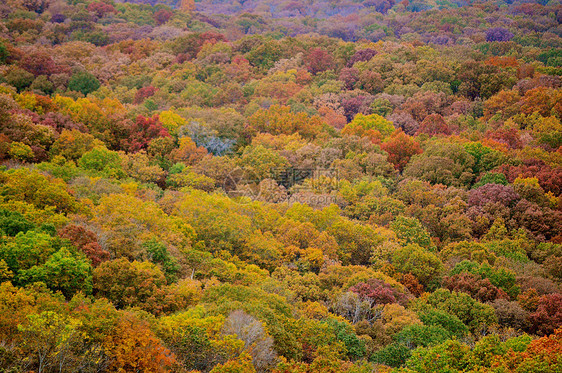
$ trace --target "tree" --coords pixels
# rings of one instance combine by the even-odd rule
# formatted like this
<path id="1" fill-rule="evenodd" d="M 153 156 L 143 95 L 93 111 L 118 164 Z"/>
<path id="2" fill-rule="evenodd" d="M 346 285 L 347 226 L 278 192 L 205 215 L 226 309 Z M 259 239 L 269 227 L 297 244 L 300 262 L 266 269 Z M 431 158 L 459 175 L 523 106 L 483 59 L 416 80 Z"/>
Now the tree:
<path id="1" fill-rule="evenodd" d="M 141 182 L 148 183 L 162 183 L 165 173 L 160 167 L 160 166 L 151 161 L 144 150 L 139 151 L 139 152 L 131 154 L 120 154 L 123 169 L 129 177 L 131 177 Z"/>
<path id="2" fill-rule="evenodd" d="M 59 67 L 56 65 L 49 52 L 45 50 L 34 50 L 25 56 L 20 65 L 26 70 L 36 76 L 44 75 L 49 76 L 54 73 L 61 72 Z"/>
<path id="3" fill-rule="evenodd" d="M 482 302 L 489 302 L 498 299 L 505 299 L 509 297 L 507 295 L 503 290 L 499 289 L 491 283 L 489 279 L 483 279 L 477 275 L 469 273 L 462 273 L 460 274 L 456 274 L 450 277 L 445 277 L 443 281 L 443 286 L 452 291 L 463 292 L 467 293 L 472 297 Z"/>
<path id="4" fill-rule="evenodd" d="M 449 135 L 452 133 L 449 127 L 442 116 L 439 114 L 435 113 L 427 116 L 422 122 L 418 129 L 418 133 L 424 133 L 430 135 L 438 135 L 440 134 Z"/>
<path id="5" fill-rule="evenodd" d="M 158 115 L 155 115 L 151 118 L 146 117 L 139 115 L 130 129 L 130 136 L 126 141 L 129 151 L 136 152 L 142 149 L 146 149 L 152 140 L 161 137 L 168 137 L 170 136 L 167 130 L 163 126 L 159 119 Z"/>
<path id="6" fill-rule="evenodd" d="M 156 11 L 153 16 L 155 21 L 158 26 L 162 25 L 168 22 L 168 21 L 174 14 L 171 10 L 165 9 L 161 9 L 157 11 Z"/>
<path id="7" fill-rule="evenodd" d="M 252 358 L 246 353 L 244 353 L 235 359 L 232 359 L 223 364 L 219 364 L 214 367 L 211 371 L 211 373 L 243 373 L 247 372 L 250 373 L 254 373 L 257 371 L 252 364 Z"/>
<path id="8" fill-rule="evenodd" d="M 191 12 L 195 10 L 195 2 L 192 0 L 181 0 L 180 4 L 180 8 L 182 11 Z"/>
<path id="9" fill-rule="evenodd" d="M 60 249 L 60 241 L 53 239 L 50 235 L 30 230 L 25 233 L 21 232 L 16 235 L 13 239 L 7 242 L 3 243 L 0 253 L 0 258 L 4 260 L 8 267 L 14 274 L 14 282 L 19 285 L 25 283 L 25 279 L 20 277 L 20 273 L 35 266 L 40 266 L 47 261 L 49 257 Z"/>
<path id="10" fill-rule="evenodd" d="M 158 88 L 152 86 L 148 86 L 146 87 L 140 88 L 135 95 L 134 104 L 139 104 L 143 102 L 148 98 L 153 96 L 158 90 Z"/>
<path id="11" fill-rule="evenodd" d="M 433 244 L 430 236 L 428 232 L 416 218 L 411 218 L 403 216 L 398 216 L 390 223 L 390 227 L 396 234 L 399 240 L 404 244 L 416 244 L 426 249 L 431 250 L 433 249 Z"/>
<path id="12" fill-rule="evenodd" d="M 76 211 L 78 206 L 76 201 L 72 195 L 67 191 L 66 185 L 60 180 L 47 177 L 36 171 L 32 171 L 25 168 L 21 168 L 16 170 L 11 170 L 0 174 L 3 184 L 0 188 L 0 193 L 6 200 L 26 202 L 35 206 L 40 209 L 44 209 L 48 207 L 53 207 L 57 212 L 66 213 Z"/>
<path id="13" fill-rule="evenodd" d="M 142 371 L 147 372 L 164 373 L 176 362 L 175 357 L 161 342 L 151 331 L 147 322 L 140 320 L 131 313 L 123 313 L 117 322 L 115 327 L 104 341 L 103 345 L 106 352 L 112 361 L 107 371 L 111 372 Z"/>
<path id="14" fill-rule="evenodd" d="M 33 83 L 34 79 L 34 75 L 30 72 L 21 68 L 15 66 L 8 70 L 6 77 L 6 81 L 11 85 L 16 88 L 18 92 L 22 91 Z"/>
<path id="15" fill-rule="evenodd" d="M 539 299 L 536 311 L 529 315 L 529 320 L 531 324 L 531 330 L 540 335 L 547 335 L 554 332 L 554 331 L 562 326 L 562 295 L 558 292 L 553 294 L 548 294 L 543 296 Z"/>
<path id="16" fill-rule="evenodd" d="M 110 255 L 109 252 L 101 248 L 96 235 L 85 227 L 73 224 L 69 224 L 58 232 L 58 235 L 62 238 L 68 239 L 75 247 L 86 255 L 91 262 L 93 267 L 97 266 L 102 262 L 110 259 Z"/>
<path id="17" fill-rule="evenodd" d="M 255 233 L 248 237 L 244 245 L 244 250 L 241 256 L 248 259 L 250 262 L 273 271 L 280 263 L 280 259 L 283 246 L 278 240 L 276 240 L 270 232 L 263 233 L 257 230 Z"/>
<path id="18" fill-rule="evenodd" d="M 115 8 L 110 4 L 99 1 L 95 1 L 95 2 L 90 3 L 87 8 L 88 11 L 95 14 L 98 18 L 102 18 L 103 17 L 107 14 L 116 12 Z"/>
<path id="19" fill-rule="evenodd" d="M 11 158 L 15 159 L 22 162 L 30 161 L 34 158 L 34 154 L 32 148 L 24 143 L 18 142 L 12 142 L 9 149 L 8 154 Z"/>
<path id="20" fill-rule="evenodd" d="M 153 239 L 146 242 L 141 245 L 144 250 L 146 250 L 149 260 L 153 263 L 159 265 L 162 269 L 168 283 L 172 283 L 177 281 L 177 276 L 180 269 L 180 265 L 178 264 L 177 259 L 169 254 L 168 249 L 164 243 L 159 241 L 155 239 Z"/>
<path id="21" fill-rule="evenodd" d="M 5 42 L 0 42 L 0 63 L 4 64 L 8 58 L 10 54 L 8 50 L 8 49 L 4 43 Z"/>
<path id="22" fill-rule="evenodd" d="M 91 150 L 83 154 L 78 161 L 79 166 L 87 170 L 97 171 L 103 174 L 104 176 L 117 178 L 125 175 L 123 168 L 122 170 L 121 159 L 118 153 L 110 150 L 104 147 L 96 147 Z"/>
<path id="23" fill-rule="evenodd" d="M 334 224 L 327 229 L 328 233 L 334 237 L 339 246 L 338 257 L 343 263 L 350 264 L 361 264 L 365 265 L 370 262 L 371 256 L 375 248 L 382 243 L 383 239 L 373 228 L 367 225 L 357 224 L 345 219 L 338 219 Z"/>
<path id="24" fill-rule="evenodd" d="M 142 306 L 147 303 L 148 299 L 156 293 L 158 289 L 166 284 L 166 280 L 164 275 L 160 269 L 154 264 L 149 262 L 140 262 L 136 261 L 130 262 L 126 258 L 121 258 L 101 263 L 94 271 L 93 275 L 95 295 L 107 298 L 118 308 L 123 308 L 129 306 Z"/>
<path id="25" fill-rule="evenodd" d="M 556 371 L 562 369 L 561 357 L 560 348 L 561 350 L 562 329 L 558 329 L 553 334 L 531 341 L 527 346 L 523 345 L 522 348 L 513 348 L 505 354 L 494 356 L 491 364 L 493 368 L 498 370 L 511 369 L 522 373 L 543 372 Z"/>
<path id="26" fill-rule="evenodd" d="M 320 48 L 313 48 L 307 55 L 305 59 L 308 69 L 311 73 L 315 75 L 321 72 L 332 69 L 334 65 L 333 57 L 326 51 Z"/>
<path id="27" fill-rule="evenodd" d="M 61 249 L 49 257 L 45 263 L 21 272 L 20 276 L 23 281 L 30 283 L 42 281 L 53 291 L 61 291 L 68 300 L 77 292 L 81 291 L 85 294 L 90 294 L 92 290 L 92 270 L 90 265 L 86 259 L 82 256 L 78 255 L 65 248 Z"/>
<path id="28" fill-rule="evenodd" d="M 423 312 L 427 312 L 434 309 L 447 312 L 455 316 L 473 332 L 483 328 L 488 327 L 497 322 L 497 319 L 493 308 L 489 305 L 481 303 L 473 299 L 467 294 L 463 293 L 451 292 L 446 289 L 439 289 L 434 292 L 426 295 L 418 299 L 414 307 Z"/>
<path id="29" fill-rule="evenodd" d="M 441 326 L 433 325 L 414 324 L 407 326 L 399 332 L 394 335 L 394 340 L 413 349 L 420 346 L 425 347 L 442 343 L 451 338 L 451 333 Z"/>
<path id="30" fill-rule="evenodd" d="M 25 233 L 35 227 L 35 225 L 29 221 L 20 213 L 16 211 L 12 211 L 5 209 L 0 209 L 0 232 L 9 236 L 16 236 L 20 232 Z"/>
<path id="31" fill-rule="evenodd" d="M 97 147 L 102 147 L 103 143 L 99 140 L 95 139 L 95 137 L 89 134 L 81 132 L 77 130 L 71 130 L 63 129 L 56 141 L 52 144 L 50 151 L 51 155 L 60 155 L 69 160 L 77 161 L 79 159 L 87 152 Z"/>
<path id="32" fill-rule="evenodd" d="M 456 264 L 454 268 L 450 271 L 450 275 L 457 275 L 466 272 L 481 276 L 482 278 L 489 279 L 492 284 L 502 289 L 512 297 L 516 297 L 519 293 L 519 288 L 517 285 L 515 273 L 512 271 L 503 267 L 491 267 L 486 261 L 479 265 L 476 263 L 466 260 Z"/>
<path id="33" fill-rule="evenodd" d="M 23 336 L 22 348 L 27 355 L 25 359 L 28 366 L 32 366 L 36 368 L 38 372 L 47 372 L 56 369 L 61 370 L 72 369 L 70 362 L 72 345 L 76 340 L 81 338 L 78 331 L 79 323 L 77 320 L 69 319 L 58 313 L 51 311 L 45 311 L 38 314 L 31 314 L 27 316 L 26 322 L 18 326 L 18 329 Z"/>
<path id="34" fill-rule="evenodd" d="M 494 27 L 496 28 L 491 28 L 486 31 L 486 41 L 491 42 L 497 41 L 502 42 L 506 42 L 512 39 L 514 35 L 508 30 L 502 27 Z"/>
<path id="35" fill-rule="evenodd" d="M 511 301 L 504 299 L 497 299 L 491 303 L 495 310 L 498 321 L 500 324 L 509 327 L 514 328 L 518 330 L 523 330 L 528 324 L 528 320 L 529 313 L 525 310 L 515 301 Z"/>
<path id="36" fill-rule="evenodd" d="M 419 348 L 412 352 L 412 357 L 407 361 L 405 365 L 409 371 L 420 373 L 429 371 L 436 372 L 463 371 L 467 364 L 467 359 L 470 354 L 470 348 L 466 345 L 456 340 L 448 340 L 438 345 L 426 348 Z"/>
<path id="37" fill-rule="evenodd" d="M 379 115 L 373 114 L 366 116 L 360 113 L 355 116 L 355 118 L 342 129 L 342 133 L 360 136 L 366 136 L 374 140 L 380 141 L 383 137 L 389 136 L 394 130 L 392 123 Z"/>
<path id="38" fill-rule="evenodd" d="M 206 149 L 201 146 L 197 146 L 197 145 L 190 137 L 186 136 L 179 139 L 179 146 L 171 151 L 168 155 L 170 159 L 176 162 L 182 162 L 188 165 L 192 165 L 203 159 L 208 153 Z M 158 140 L 156 138 L 153 142 Z"/>
<path id="39" fill-rule="evenodd" d="M 437 280 L 443 269 L 443 265 L 437 256 L 416 244 L 412 243 L 398 249 L 393 253 L 392 262 L 396 269 L 403 274 L 410 273 L 413 275 L 425 286 L 435 282 Z"/>
<path id="40" fill-rule="evenodd" d="M 304 138 L 313 138 L 320 134 L 323 124 L 322 120 L 317 116 L 308 116 L 305 112 L 293 113 L 289 106 L 284 106 L 272 105 L 268 110 L 261 109 L 256 112 L 248 119 L 250 128 L 255 132 L 266 132 L 274 135 L 283 134 L 291 135 L 296 132 L 300 133 Z"/>
<path id="41" fill-rule="evenodd" d="M 423 152 L 418 142 L 417 142 L 401 130 L 400 130 L 393 133 L 392 137 L 381 145 L 381 148 L 388 153 L 388 161 L 394 165 L 400 172 L 402 172 L 412 156 Z"/>
<path id="42" fill-rule="evenodd" d="M 226 320 L 222 329 L 222 333 L 226 335 L 235 335 L 244 342 L 244 346 L 252 358 L 252 363 L 257 372 L 265 372 L 272 368 L 275 364 L 278 356 L 273 348 L 273 340 L 266 332 L 261 322 L 255 318 L 240 310 L 236 310 L 231 313 Z"/>
<path id="43" fill-rule="evenodd" d="M 248 181 L 250 182 L 254 181 L 258 182 L 266 178 L 270 178 L 276 175 L 282 175 L 288 164 L 287 160 L 277 152 L 259 145 L 257 146 L 247 146 L 241 155 L 239 163 L 245 173 L 246 180 L 243 179 L 242 182 Z M 256 180 L 252 179 L 257 178 Z"/>
<path id="44" fill-rule="evenodd" d="M 50 0 L 22 0 L 22 3 L 23 7 L 30 11 L 35 12 L 40 14 L 44 12 L 49 6 L 51 2 Z"/>
<path id="45" fill-rule="evenodd" d="M 362 49 L 358 51 L 348 60 L 347 65 L 349 67 L 353 67 L 354 64 L 358 62 L 368 61 L 372 59 L 372 58 L 379 53 L 376 50 L 367 48 L 366 49 Z"/>
<path id="46" fill-rule="evenodd" d="M 456 316 L 452 314 L 442 310 L 438 309 L 428 309 L 430 310 L 419 312 L 418 314 L 420 319 L 424 325 L 432 325 L 439 326 L 448 331 L 452 336 L 456 336 L 457 338 L 461 338 L 467 335 L 469 331 L 467 326 Z"/>
<path id="47" fill-rule="evenodd" d="M 68 90 L 73 91 L 80 92 L 85 95 L 87 95 L 99 89 L 101 85 L 98 79 L 93 75 L 87 71 L 83 70 L 84 71 L 79 71 L 73 74 L 69 81 L 67 86 Z M 95 3 L 89 4 L 91 5 Z"/>
<path id="48" fill-rule="evenodd" d="M 381 280 L 375 279 L 370 279 L 365 282 L 361 282 L 349 288 L 349 291 L 356 293 L 362 301 L 367 301 L 371 308 L 376 305 L 380 305 L 398 303 L 405 305 L 407 301 L 406 295 L 393 288 L 391 285 Z"/>
<path id="49" fill-rule="evenodd" d="M 160 318 L 156 330 L 157 334 L 174 353 L 179 364 L 184 368 L 190 370 L 209 371 L 218 363 L 224 362 L 241 353 L 244 347 L 244 342 L 232 335 L 222 335 L 221 330 L 224 324 L 225 317 L 221 315 L 215 316 L 205 316 L 189 311 L 183 311 L 178 313 Z M 252 365 L 250 356 L 249 366 Z"/>

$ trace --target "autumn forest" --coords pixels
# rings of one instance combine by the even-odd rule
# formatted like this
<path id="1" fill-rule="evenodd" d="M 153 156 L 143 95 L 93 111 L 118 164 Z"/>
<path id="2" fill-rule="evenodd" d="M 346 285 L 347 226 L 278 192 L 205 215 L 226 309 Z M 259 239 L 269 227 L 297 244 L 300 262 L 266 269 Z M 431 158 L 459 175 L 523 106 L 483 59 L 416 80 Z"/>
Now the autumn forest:
<path id="1" fill-rule="evenodd" d="M 561 373 L 562 364 L 562 5 L 559 0 L 304 0 L 130 0 L 5 0 L 0 3 L 0 373 L 100 372 L 209 373 L 430 373 L 434 372 Z"/>

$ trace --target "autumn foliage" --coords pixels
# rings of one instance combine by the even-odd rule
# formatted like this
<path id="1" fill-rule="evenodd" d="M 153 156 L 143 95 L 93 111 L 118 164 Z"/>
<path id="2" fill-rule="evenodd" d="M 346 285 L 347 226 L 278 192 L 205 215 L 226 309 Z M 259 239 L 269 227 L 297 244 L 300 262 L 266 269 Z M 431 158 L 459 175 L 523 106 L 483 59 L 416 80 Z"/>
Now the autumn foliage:
<path id="1" fill-rule="evenodd" d="M 391 372 L 562 372 L 562 9 L 558 1 L 528 0 L 469 1 L 389 0 L 339 1 L 209 0 L 8 0 L 0 2 L 0 372 L 348 373 Z"/>

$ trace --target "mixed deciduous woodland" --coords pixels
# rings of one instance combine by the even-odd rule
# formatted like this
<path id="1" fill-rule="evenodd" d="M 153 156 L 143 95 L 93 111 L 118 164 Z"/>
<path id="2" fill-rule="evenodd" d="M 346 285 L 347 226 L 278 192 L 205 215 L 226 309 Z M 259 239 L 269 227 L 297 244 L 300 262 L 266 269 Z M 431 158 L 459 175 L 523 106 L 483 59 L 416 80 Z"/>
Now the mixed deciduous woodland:
<path id="1" fill-rule="evenodd" d="M 562 4 L 558 1 L 378 0 L 222 1 L 4 0 L 0 5 L 0 372 L 94 372 L 289 373 L 448 372 L 562 372 Z"/>

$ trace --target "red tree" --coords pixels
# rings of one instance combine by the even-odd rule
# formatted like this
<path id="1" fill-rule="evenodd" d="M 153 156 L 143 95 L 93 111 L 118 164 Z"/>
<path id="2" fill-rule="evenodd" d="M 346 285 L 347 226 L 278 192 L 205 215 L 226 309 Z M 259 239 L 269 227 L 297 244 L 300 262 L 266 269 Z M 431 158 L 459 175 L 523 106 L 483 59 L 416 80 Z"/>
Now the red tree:
<path id="1" fill-rule="evenodd" d="M 439 134 L 450 135 L 451 131 L 449 127 L 443 118 L 440 114 L 430 114 L 424 119 L 419 128 L 417 133 L 425 133 L 431 135 L 435 135 Z"/>
<path id="2" fill-rule="evenodd" d="M 328 70 L 334 68 L 334 61 L 332 57 L 329 53 L 324 50 L 320 48 L 313 48 L 307 56 L 306 59 L 306 64 L 310 72 L 314 74 Z"/>
<path id="3" fill-rule="evenodd" d="M 138 104 L 142 103 L 145 99 L 154 95 L 158 89 L 158 88 L 152 86 L 148 86 L 142 88 L 138 90 L 135 96 L 134 103 Z"/>
<path id="4" fill-rule="evenodd" d="M 142 149 L 146 149 L 151 140 L 160 137 L 169 137 L 170 135 L 159 120 L 158 114 L 150 118 L 139 115 L 130 129 L 130 135 L 129 139 L 125 140 L 127 149 L 132 152 L 136 152 Z"/>
<path id="5" fill-rule="evenodd" d="M 111 5 L 100 1 L 98 2 L 93 2 L 88 5 L 87 10 L 90 12 L 94 13 L 98 18 L 102 18 L 104 16 L 109 13 L 115 13 L 115 8 Z"/>
<path id="6" fill-rule="evenodd" d="M 95 234 L 89 230 L 81 226 L 69 224 L 58 233 L 61 238 L 68 239 L 72 244 L 86 255 L 91 261 L 94 268 L 102 262 L 110 259 L 110 254 L 106 250 L 102 249 L 98 242 Z"/>
<path id="7" fill-rule="evenodd" d="M 562 294 L 555 293 L 546 295 L 540 298 L 536 312 L 532 313 L 529 317 L 531 324 L 532 331 L 540 335 L 547 335 L 553 333 L 554 331 L 562 326 Z"/>
<path id="8" fill-rule="evenodd" d="M 389 141 L 382 144 L 382 148 L 388 153 L 388 161 L 391 163 L 401 172 L 409 161 L 412 156 L 416 154 L 421 154 L 423 151 L 418 143 L 409 136 L 400 130 L 394 133 Z"/>

